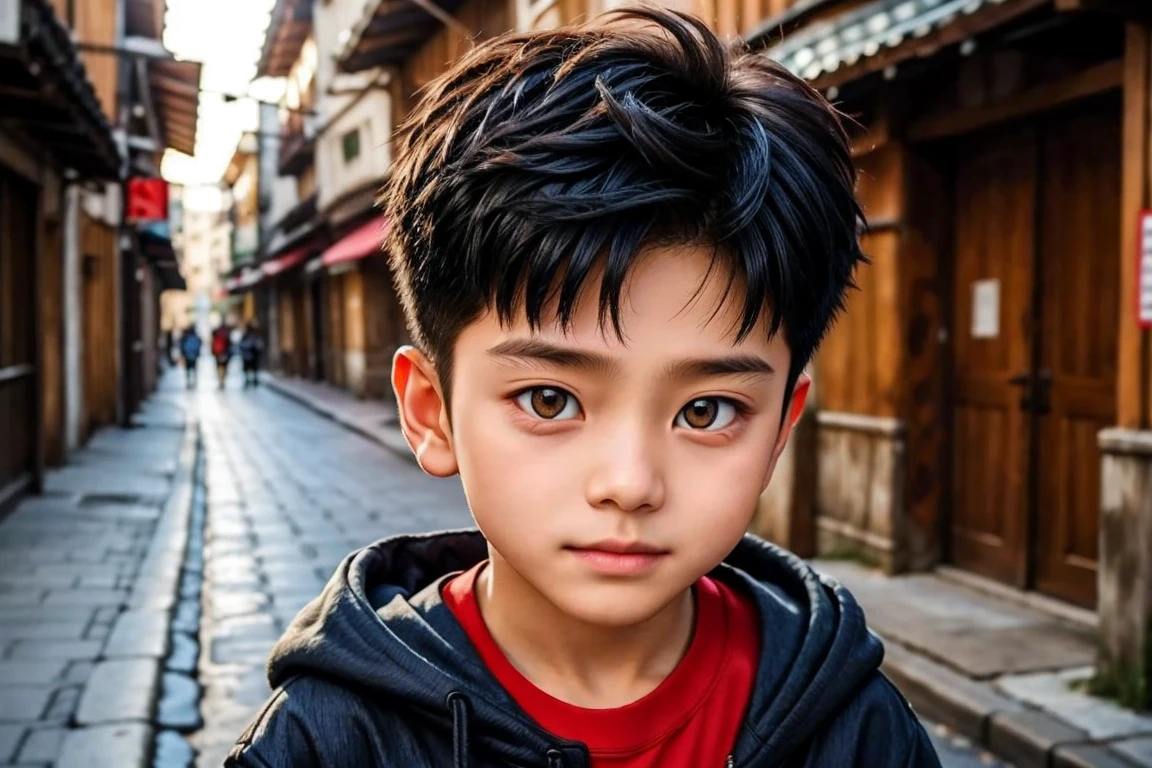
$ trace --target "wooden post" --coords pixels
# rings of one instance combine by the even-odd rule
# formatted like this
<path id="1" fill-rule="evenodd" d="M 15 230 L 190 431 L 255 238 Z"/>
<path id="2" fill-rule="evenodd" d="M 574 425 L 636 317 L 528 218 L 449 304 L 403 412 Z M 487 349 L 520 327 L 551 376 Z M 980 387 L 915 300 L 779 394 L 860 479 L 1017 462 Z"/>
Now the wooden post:
<path id="1" fill-rule="evenodd" d="M 1129 429 L 1149 428 L 1150 381 L 1152 377 L 1149 358 L 1149 333 L 1139 327 L 1134 316 L 1138 289 L 1136 282 L 1137 224 L 1139 212 L 1149 206 L 1149 189 L 1152 176 L 1152 59 L 1152 30 L 1146 25 L 1129 23 L 1126 30 L 1124 69 L 1124 100 L 1122 154 L 1121 254 L 1121 298 L 1119 310 L 1119 336 L 1117 382 L 1117 425 Z"/>

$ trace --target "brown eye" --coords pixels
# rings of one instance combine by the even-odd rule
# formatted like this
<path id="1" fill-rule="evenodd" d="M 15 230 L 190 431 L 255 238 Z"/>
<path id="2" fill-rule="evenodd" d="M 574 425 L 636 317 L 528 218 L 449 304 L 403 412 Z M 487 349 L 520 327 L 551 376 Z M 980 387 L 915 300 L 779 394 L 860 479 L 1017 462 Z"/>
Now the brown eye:
<path id="1" fill-rule="evenodd" d="M 566 420 L 579 414 L 579 408 L 575 398 L 563 390 L 552 387 L 537 387 L 523 392 L 516 398 L 521 408 L 530 414 L 546 420 Z"/>
<path id="2" fill-rule="evenodd" d="M 676 419 L 676 425 L 693 430 L 709 431 L 722 429 L 727 426 L 736 418 L 736 408 L 734 404 L 722 398 L 700 398 L 692 401 L 682 408 Z"/>

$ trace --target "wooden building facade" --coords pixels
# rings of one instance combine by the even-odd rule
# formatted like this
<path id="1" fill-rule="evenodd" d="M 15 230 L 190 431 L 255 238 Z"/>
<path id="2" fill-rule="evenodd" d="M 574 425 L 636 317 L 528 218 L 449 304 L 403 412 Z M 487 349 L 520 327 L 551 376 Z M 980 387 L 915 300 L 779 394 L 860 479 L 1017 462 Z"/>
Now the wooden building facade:
<path id="1" fill-rule="evenodd" d="M 945 565 L 1096 612 L 1101 629 L 1101 667 L 1105 674 L 1146 678 L 1152 619 L 1152 466 L 1149 421 L 1152 376 L 1149 337 L 1137 314 L 1141 213 L 1150 206 L 1151 15 L 1147 4 L 1085 0 L 873 1 L 789 13 L 753 36 L 753 42 L 814 83 L 859 123 L 854 150 L 860 170 L 860 193 L 871 226 L 863 240 L 874 263 L 860 272 L 861 288 L 814 364 L 818 408 L 811 415 L 814 438 L 795 462 L 816 467 L 807 492 L 774 509 L 812 532 L 809 554 L 854 551 L 896 573 Z"/>
<path id="2" fill-rule="evenodd" d="M 147 60 L 121 58 L 116 52 L 129 43 L 162 52 L 163 4 L 160 0 L 94 0 L 80 4 L 56 0 L 15 0 L 9 3 L 0 30 L 0 251 L 0 501 L 0 515 L 22 493 L 40 488 L 46 467 L 58 465 L 99 426 L 126 420 L 155 381 L 157 333 L 148 311 L 158 298 L 147 289 L 180 279 L 175 260 L 149 261 L 132 240 L 125 241 L 123 184 L 129 175 L 155 174 L 159 155 L 167 145 L 192 151 L 200 65 L 151 57 Z"/>

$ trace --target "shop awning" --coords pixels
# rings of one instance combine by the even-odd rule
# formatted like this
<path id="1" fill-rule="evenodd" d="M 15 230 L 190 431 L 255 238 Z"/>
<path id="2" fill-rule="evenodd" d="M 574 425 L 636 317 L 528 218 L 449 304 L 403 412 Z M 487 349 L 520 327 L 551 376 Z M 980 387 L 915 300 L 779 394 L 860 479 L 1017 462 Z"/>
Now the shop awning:
<path id="1" fill-rule="evenodd" d="M 313 11 L 313 0 L 277 0 L 273 7 L 257 68 L 257 77 L 286 77 L 308 37 L 312 33 Z"/>
<path id="2" fill-rule="evenodd" d="M 166 146 L 188 155 L 195 155 L 200 90 L 199 86 L 202 66 L 199 62 L 168 60 L 154 60 L 149 62 L 149 79 L 161 129 L 161 138 Z"/>
<path id="3" fill-rule="evenodd" d="M 314 248 L 307 246 L 302 246 L 263 263 L 260 268 L 265 277 L 272 277 L 288 270 L 303 262 L 308 255 Z"/>
<path id="4" fill-rule="evenodd" d="M 265 276 L 261 268 L 257 267 L 245 266 L 238 273 L 224 279 L 223 284 L 224 289 L 229 293 L 242 293 L 249 290 L 262 281 Z"/>
<path id="5" fill-rule="evenodd" d="M 138 233 L 139 249 L 156 274 L 161 290 L 187 290 L 186 282 L 180 271 L 179 263 L 169 238 L 158 232 L 143 230 Z"/>
<path id="6" fill-rule="evenodd" d="M 347 262 L 354 261 L 375 254 L 380 253 L 384 238 L 387 232 L 387 222 L 382 218 L 374 218 L 353 231 L 323 252 L 321 260 L 324 267 L 328 267 Z"/>

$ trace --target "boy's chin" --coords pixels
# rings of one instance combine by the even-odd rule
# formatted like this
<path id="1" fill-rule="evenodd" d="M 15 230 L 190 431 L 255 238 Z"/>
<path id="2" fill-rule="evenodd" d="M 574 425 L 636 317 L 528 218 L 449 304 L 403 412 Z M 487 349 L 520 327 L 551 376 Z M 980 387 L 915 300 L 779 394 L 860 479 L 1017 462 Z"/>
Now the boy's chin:
<path id="1" fill-rule="evenodd" d="M 666 584 L 623 582 L 597 585 L 593 587 L 571 585 L 561 593 L 550 596 L 554 603 L 561 611 L 577 620 L 593 626 L 614 629 L 622 629 L 637 626 L 653 618 L 683 594 L 683 590 L 669 593 Z"/>

